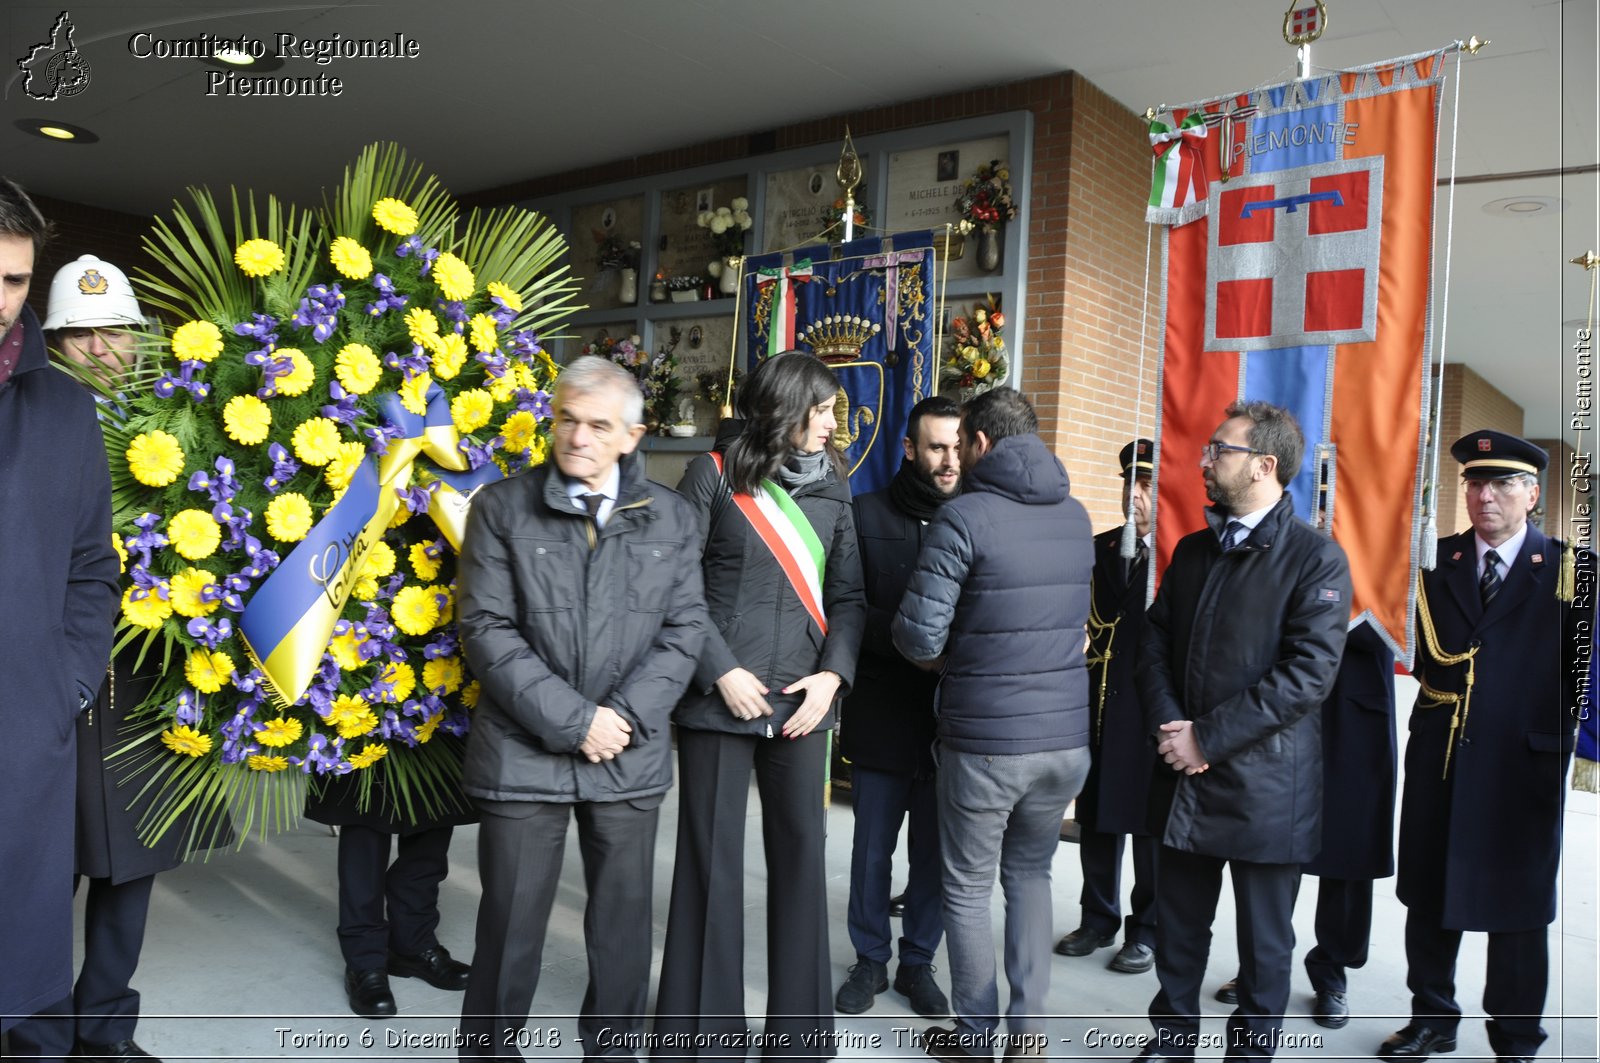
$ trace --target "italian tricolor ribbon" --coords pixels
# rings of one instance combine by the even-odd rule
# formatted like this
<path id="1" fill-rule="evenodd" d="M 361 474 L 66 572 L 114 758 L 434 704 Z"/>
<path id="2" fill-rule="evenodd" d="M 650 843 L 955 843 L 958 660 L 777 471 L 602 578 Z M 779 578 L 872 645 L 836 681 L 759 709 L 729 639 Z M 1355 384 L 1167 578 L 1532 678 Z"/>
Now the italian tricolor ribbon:
<path id="1" fill-rule="evenodd" d="M 757 288 L 776 284 L 776 289 L 772 303 L 772 314 L 768 328 L 767 353 L 768 357 L 795 348 L 795 320 L 796 304 L 794 284 L 810 282 L 813 278 L 813 264 L 809 258 L 786 267 L 780 266 L 765 267 L 757 271 Z"/>
<path id="2" fill-rule="evenodd" d="M 732 499 L 779 565 L 788 581 L 808 613 L 825 636 L 828 630 L 822 598 L 826 552 L 815 531 L 792 497 L 774 481 L 766 478 L 754 493 L 732 492 Z M 711 457 L 719 472 L 724 470 L 723 455 L 713 450 Z"/>
<path id="3" fill-rule="evenodd" d="M 1155 156 L 1151 191 L 1147 207 L 1146 222 L 1181 226 L 1200 217 L 1206 212 L 1209 185 L 1201 152 L 1208 131 L 1203 114 L 1190 113 L 1175 129 L 1158 119 L 1149 126 L 1149 137 Z"/>

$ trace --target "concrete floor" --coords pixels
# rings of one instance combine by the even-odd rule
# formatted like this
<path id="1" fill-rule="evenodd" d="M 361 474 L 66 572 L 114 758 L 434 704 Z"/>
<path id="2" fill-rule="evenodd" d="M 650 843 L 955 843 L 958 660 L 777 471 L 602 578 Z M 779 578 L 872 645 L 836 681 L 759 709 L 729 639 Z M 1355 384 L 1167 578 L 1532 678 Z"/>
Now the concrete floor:
<path id="1" fill-rule="evenodd" d="M 454 1059 L 450 1049 L 427 1047 L 426 1038 L 448 1036 L 459 1015 L 460 995 L 438 991 L 415 979 L 392 980 L 401 1015 L 384 1023 L 358 1019 L 346 1010 L 335 930 L 335 840 L 326 828 L 307 822 L 294 831 L 163 874 L 155 887 L 144 957 L 134 985 L 144 995 L 138 1042 L 165 1060 Z M 1545 1022 L 1550 1035 L 1541 1059 L 1597 1059 L 1596 840 L 1600 804 L 1594 795 L 1572 794 L 1568 803 L 1560 917 L 1551 929 L 1551 975 Z M 1379 1042 L 1409 1019 L 1402 937 L 1404 913 L 1390 878 L 1377 884 L 1371 960 L 1351 978 L 1352 1022 L 1340 1031 L 1323 1030 L 1309 1020 L 1310 986 L 1299 965 L 1279 1059 L 1370 1059 Z M 1105 968 L 1114 950 L 1106 949 L 1084 958 L 1053 957 L 1049 1056 L 1055 1059 L 1126 1059 L 1139 1053 L 1131 1038 L 1150 1032 L 1144 1013 L 1156 986 L 1154 974 L 1123 975 Z M 570 839 L 530 1025 L 529 1059 L 573 1056 L 576 1012 L 587 980 L 581 925 L 584 896 L 575 840 Z M 928 1025 L 891 989 L 864 1016 L 839 1016 L 839 1030 L 853 1038 L 840 1059 L 926 1058 L 907 1039 Z M 474 827 L 456 833 L 449 876 L 442 889 L 440 939 L 458 958 L 470 959 L 478 894 Z M 765 1000 L 764 873 L 757 822 L 746 832 L 746 1008 L 758 1032 Z M 849 806 L 836 804 L 829 813 L 829 903 L 835 988 L 855 959 L 844 928 L 852 822 Z M 1466 1013 L 1453 1061 L 1491 1057 L 1482 1020 L 1484 936 L 1467 935 L 1458 968 L 1458 997 Z M 1221 1039 L 1227 1007 L 1210 1000 L 1209 992 L 1233 974 L 1236 952 L 1231 894 L 1223 889 L 1206 988 L 1204 1033 Z M 1080 877 L 1076 845 L 1062 844 L 1054 868 L 1055 925 L 1040 930 L 1054 940 L 1077 925 Z M 654 942 L 658 961 L 664 935 L 676 824 L 676 800 L 670 796 L 662 812 L 655 877 Z M 1306 881 L 1296 917 L 1300 956 L 1309 948 L 1316 882 Z M 1399 705 L 1410 706 L 1416 685 L 1402 677 Z M 1004 915 L 997 887 L 993 909 L 997 929 Z M 942 947 L 938 978 L 948 990 Z M 897 884 L 905 881 L 903 859 L 898 858 Z M 752 794 L 751 818 L 759 817 L 759 800 Z"/>

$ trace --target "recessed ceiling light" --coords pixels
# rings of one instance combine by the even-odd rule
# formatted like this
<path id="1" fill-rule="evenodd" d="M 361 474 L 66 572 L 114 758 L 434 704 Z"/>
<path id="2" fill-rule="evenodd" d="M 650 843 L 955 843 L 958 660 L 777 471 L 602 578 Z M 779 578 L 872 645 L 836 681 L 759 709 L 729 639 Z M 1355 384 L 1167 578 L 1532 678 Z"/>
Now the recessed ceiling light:
<path id="1" fill-rule="evenodd" d="M 98 142 L 99 136 L 86 128 L 64 122 L 35 119 L 19 119 L 12 122 L 15 127 L 27 133 L 62 143 L 86 144 Z"/>
<path id="2" fill-rule="evenodd" d="M 1557 197 L 1535 196 L 1518 196 L 1499 199 L 1485 204 L 1482 209 L 1487 213 L 1513 217 L 1527 217 L 1564 211 L 1568 205 L 1567 200 Z"/>
<path id="3" fill-rule="evenodd" d="M 284 59 L 274 54 L 266 54 L 260 57 L 255 57 L 245 52 L 233 50 L 219 51 L 212 56 L 198 57 L 198 62 L 212 68 L 237 71 L 243 68 L 248 69 L 252 74 L 268 72 L 282 68 L 285 63 Z"/>

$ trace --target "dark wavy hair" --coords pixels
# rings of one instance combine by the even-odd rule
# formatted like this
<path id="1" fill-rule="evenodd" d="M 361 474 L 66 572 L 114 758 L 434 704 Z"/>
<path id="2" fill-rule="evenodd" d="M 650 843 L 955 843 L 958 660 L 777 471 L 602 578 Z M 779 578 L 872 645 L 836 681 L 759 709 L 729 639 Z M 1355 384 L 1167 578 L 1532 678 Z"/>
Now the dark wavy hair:
<path id="1" fill-rule="evenodd" d="M 795 450 L 794 437 L 804 429 L 812 408 L 837 396 L 840 385 L 831 370 L 813 354 L 800 351 L 786 351 L 761 361 L 740 385 L 737 395 L 739 413 L 745 422 L 744 430 L 725 450 L 726 477 L 735 492 L 752 492 L 763 479 L 775 479 L 786 458 Z M 848 474 L 842 456 L 830 441 L 825 447 L 830 465 L 841 480 Z"/>

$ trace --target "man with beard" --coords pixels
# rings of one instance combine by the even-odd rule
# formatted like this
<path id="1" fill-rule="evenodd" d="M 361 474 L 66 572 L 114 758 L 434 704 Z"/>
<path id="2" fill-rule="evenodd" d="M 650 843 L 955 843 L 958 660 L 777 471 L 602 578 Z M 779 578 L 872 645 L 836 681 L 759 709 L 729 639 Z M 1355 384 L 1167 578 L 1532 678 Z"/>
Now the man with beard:
<path id="1" fill-rule="evenodd" d="M 935 730 L 934 700 L 939 677 L 910 663 L 895 650 L 888 630 L 918 556 L 928 524 L 942 504 L 960 492 L 959 439 L 960 409 L 951 399 L 934 396 L 918 402 L 909 413 L 902 465 L 887 489 L 855 497 L 854 512 L 868 603 L 865 633 L 854 688 L 843 706 L 842 749 L 852 765 L 852 798 L 855 818 L 847 928 L 858 959 L 834 1000 L 838 1011 L 855 1015 L 872 1008 L 876 994 L 888 989 L 887 964 L 893 951 L 889 909 L 891 863 L 903 820 L 910 816 L 908 842 L 910 870 L 894 986 L 924 1018 L 942 1018 L 948 1014 L 948 1000 L 933 979 L 931 961 L 943 934 L 940 859 L 932 746 Z"/>
<path id="2" fill-rule="evenodd" d="M 1149 615 L 1138 679 L 1148 729 L 1170 771 L 1159 776 L 1151 800 L 1167 810 L 1159 860 L 1156 966 L 1160 987 L 1148 1010 L 1155 1033 L 1142 1058 L 1193 1059 L 1200 1029 L 1199 995 L 1225 865 L 1233 882 L 1240 947 L 1237 1008 L 1228 1020 L 1227 1058 L 1274 1055 L 1289 994 L 1294 944 L 1292 917 L 1302 864 L 1315 856 L 1320 845 L 1322 753 L 1319 711 L 1331 688 L 1345 642 L 1350 596 L 1349 568 L 1341 547 L 1296 517 L 1286 488 L 1300 468 L 1305 441 L 1290 412 L 1263 402 L 1235 403 L 1202 451 L 1201 467 L 1209 500 L 1208 525 L 1178 542 Z"/>

